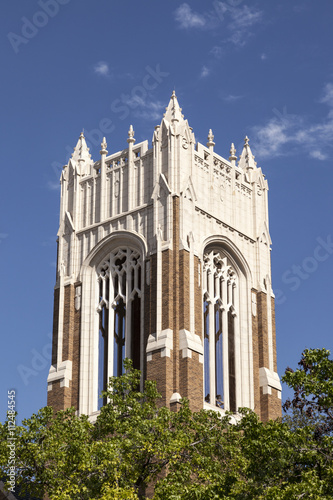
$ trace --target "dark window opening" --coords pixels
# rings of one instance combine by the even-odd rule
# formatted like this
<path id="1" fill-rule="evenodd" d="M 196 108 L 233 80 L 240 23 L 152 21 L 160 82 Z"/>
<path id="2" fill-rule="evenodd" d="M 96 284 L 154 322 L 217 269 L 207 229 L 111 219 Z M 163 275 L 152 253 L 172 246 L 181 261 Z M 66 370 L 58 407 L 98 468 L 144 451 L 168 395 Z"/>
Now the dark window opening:
<path id="1" fill-rule="evenodd" d="M 209 403 L 210 401 L 210 369 L 209 346 L 209 307 L 208 302 L 204 299 L 204 391 L 205 389 L 204 397 L 205 401 Z"/>
<path id="2" fill-rule="evenodd" d="M 228 314 L 228 353 L 229 375 L 229 392 L 230 410 L 234 412 L 236 411 L 236 392 L 235 369 L 235 349 L 234 326 L 234 317 L 229 309 Z"/>

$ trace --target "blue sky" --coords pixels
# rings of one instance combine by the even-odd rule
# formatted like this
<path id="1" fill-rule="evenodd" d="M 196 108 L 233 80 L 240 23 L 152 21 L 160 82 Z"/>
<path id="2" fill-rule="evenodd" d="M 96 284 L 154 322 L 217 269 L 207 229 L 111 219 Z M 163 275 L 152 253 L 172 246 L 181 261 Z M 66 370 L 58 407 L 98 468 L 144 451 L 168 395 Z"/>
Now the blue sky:
<path id="1" fill-rule="evenodd" d="M 279 374 L 289 365 L 295 368 L 304 347 L 325 347 L 332 350 L 332 296 L 333 254 L 332 204 L 333 198 L 333 88 L 332 31 L 333 5 L 331 1 L 283 0 L 277 2 L 236 0 L 180 2 L 83 0 L 17 0 L 2 5 L 1 28 L 1 118 L 2 126 L 0 155 L 2 167 L 0 237 L 0 315 L 1 320 L 0 419 L 5 419 L 8 389 L 16 389 L 19 418 L 27 417 L 46 404 L 46 380 L 49 369 L 55 275 L 56 241 L 59 212 L 59 175 L 84 128 L 94 160 L 98 160 L 101 138 L 106 135 L 109 153 L 125 148 L 129 125 L 133 124 L 136 140 L 151 139 L 154 127 L 160 121 L 173 89 L 199 142 L 206 143 L 209 127 L 214 131 L 216 152 L 227 158 L 233 141 L 239 156 L 245 135 L 249 136 L 252 150 L 269 183 L 270 230 L 272 239 L 272 280 L 277 299 L 276 316 Z"/>

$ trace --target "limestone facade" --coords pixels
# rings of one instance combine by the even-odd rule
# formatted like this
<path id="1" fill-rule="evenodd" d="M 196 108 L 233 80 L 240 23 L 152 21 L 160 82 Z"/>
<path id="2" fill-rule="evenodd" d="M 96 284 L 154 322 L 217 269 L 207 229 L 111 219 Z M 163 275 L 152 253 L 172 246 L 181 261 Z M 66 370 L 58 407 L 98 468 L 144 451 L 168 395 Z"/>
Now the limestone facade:
<path id="1" fill-rule="evenodd" d="M 253 408 L 264 420 L 279 416 L 281 411 L 281 387 L 276 367 L 275 317 L 270 264 L 271 243 L 268 216 L 268 183 L 254 160 L 247 137 L 238 162 L 233 144 L 227 160 L 214 151 L 213 134 L 209 131 L 207 146 L 197 143 L 174 92 L 160 124 L 154 128 L 151 148 L 147 141 L 136 144 L 132 125 L 129 130 L 126 149 L 109 155 L 103 139 L 99 161 L 93 162 L 83 134 L 61 176 L 61 200 L 57 271 L 55 290 L 52 364 L 48 378 L 48 403 L 58 409 L 73 406 L 81 413 L 94 415 L 102 403 L 98 396 L 110 376 L 120 374 L 122 358 L 130 357 L 145 379 L 155 379 L 164 404 L 176 410 L 181 397 L 189 398 L 192 409 L 212 408 L 222 412 L 243 407 Z"/>

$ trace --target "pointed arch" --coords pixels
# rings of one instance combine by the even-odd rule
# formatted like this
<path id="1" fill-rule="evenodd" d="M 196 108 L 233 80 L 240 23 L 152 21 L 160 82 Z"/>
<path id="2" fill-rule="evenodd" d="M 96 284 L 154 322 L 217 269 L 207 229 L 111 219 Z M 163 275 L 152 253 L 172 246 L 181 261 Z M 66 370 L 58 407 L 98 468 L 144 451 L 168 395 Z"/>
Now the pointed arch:
<path id="1" fill-rule="evenodd" d="M 253 279 L 250 267 L 247 261 L 239 249 L 230 239 L 225 236 L 217 235 L 211 235 L 205 239 L 202 244 L 201 251 L 202 255 L 207 247 L 213 246 L 217 246 L 224 250 L 227 255 L 236 268 L 238 268 L 243 272 L 247 279 L 252 285 Z"/>
<path id="2" fill-rule="evenodd" d="M 242 399 L 242 394 L 250 393 L 250 401 L 253 397 L 252 380 L 252 340 L 251 311 L 251 299 L 252 277 L 248 263 L 238 248 L 226 237 L 212 235 L 204 240 L 202 250 L 203 272 L 202 286 L 203 290 L 203 313 L 204 317 L 203 326 L 204 354 L 204 404 L 208 407 L 217 407 L 223 410 L 237 411 L 239 406 L 247 406 Z"/>
<path id="3" fill-rule="evenodd" d="M 143 331 L 144 283 L 144 264 L 147 253 L 147 246 L 145 240 L 136 233 L 129 231 L 115 231 L 103 239 L 92 249 L 81 267 L 80 276 L 82 288 L 80 363 L 80 413 L 91 414 L 101 406 L 100 393 L 105 388 L 110 376 L 121 374 L 124 356 L 132 359 L 135 366 L 144 372 L 144 335 Z M 93 309 L 90 304 L 96 304 Z"/>

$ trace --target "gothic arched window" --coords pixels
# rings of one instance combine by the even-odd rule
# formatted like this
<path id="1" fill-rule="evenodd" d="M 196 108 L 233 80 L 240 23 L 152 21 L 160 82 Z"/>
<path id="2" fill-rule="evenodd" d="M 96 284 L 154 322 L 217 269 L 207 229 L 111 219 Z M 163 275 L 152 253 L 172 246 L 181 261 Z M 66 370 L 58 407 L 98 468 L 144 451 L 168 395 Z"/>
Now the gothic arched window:
<path id="1" fill-rule="evenodd" d="M 210 404 L 226 410 L 236 411 L 236 388 L 235 365 L 235 322 L 237 315 L 236 304 L 237 286 L 237 274 L 225 255 L 220 250 L 215 249 L 204 253 L 203 266 L 204 338 L 204 401 Z"/>
<path id="2" fill-rule="evenodd" d="M 133 362 L 133 368 L 141 369 L 141 309 L 142 291 L 141 276 L 142 260 L 139 252 L 130 248 L 119 248 L 110 253 L 98 268 L 98 282 L 99 293 L 97 310 L 99 317 L 98 366 L 98 396 L 105 390 L 110 376 L 120 376 L 123 372 L 123 362 L 125 357 L 131 358 Z M 103 402 L 99 397 L 98 404 L 99 409 L 106 402 L 105 398 Z"/>

